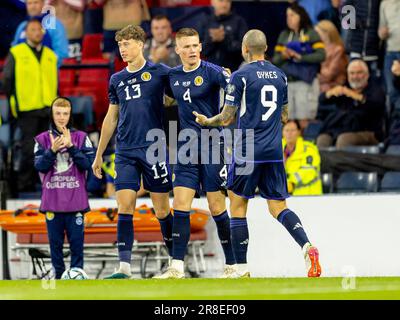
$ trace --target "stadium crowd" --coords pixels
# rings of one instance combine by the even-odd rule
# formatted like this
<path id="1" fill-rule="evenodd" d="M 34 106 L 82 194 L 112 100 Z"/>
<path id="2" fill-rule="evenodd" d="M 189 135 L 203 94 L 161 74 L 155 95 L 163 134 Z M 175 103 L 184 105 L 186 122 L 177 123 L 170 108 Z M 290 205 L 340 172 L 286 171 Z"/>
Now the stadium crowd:
<path id="1" fill-rule="evenodd" d="M 2 166 L 3 175 L 17 174 L 18 180 L 9 179 L 12 195 L 38 191 L 37 175 L 33 168 L 33 137 L 46 129 L 50 104 L 57 95 L 53 82 L 58 81 L 58 95 L 71 97 L 74 107 L 73 114 L 76 127 L 87 132 L 96 147 L 100 128 L 108 106 L 107 90 L 110 74 L 125 67 L 119 54 L 115 36 L 116 31 L 129 24 L 141 25 L 148 35 L 144 48 L 144 57 L 150 61 L 164 63 L 172 67 L 181 63 L 175 51 L 174 26 L 183 23 L 170 17 L 167 10 L 162 14 L 144 0 L 5 0 L 2 16 L 13 36 L 3 38 L 0 44 L 1 73 L 0 78 L 2 125 L 0 137 L 3 145 Z M 300 145 L 316 154 L 311 162 L 307 155 L 303 160 L 318 171 L 321 152 L 321 167 L 328 151 L 331 155 L 350 146 L 361 146 L 351 151 L 366 152 L 362 147 L 371 146 L 378 148 L 377 157 L 385 157 L 385 151 L 390 149 L 393 154 L 400 153 L 393 145 L 400 145 L 400 28 L 399 24 L 400 0 L 322 0 L 318 1 L 298 0 L 285 3 L 286 26 L 281 30 L 273 47 L 273 54 L 267 58 L 285 72 L 288 77 L 289 120 L 293 130 L 298 130 L 300 143 L 285 143 L 285 162 L 290 163 L 291 157 L 298 156 Z M 211 0 L 211 7 L 187 22 L 198 30 L 203 45 L 202 59 L 235 71 L 245 64 L 241 56 L 241 40 L 253 22 L 242 17 L 231 0 Z M 89 174 L 88 187 L 92 195 L 113 197 L 112 184 L 114 143 L 110 144 L 104 155 L 109 158 L 103 167 L 106 174 L 102 182 Z M 288 170 L 288 178 L 293 194 L 305 194 L 296 190 L 296 185 L 302 184 L 293 177 L 302 176 Z M 167 109 L 168 120 L 178 120 L 177 107 Z M 342 9 L 347 5 L 353 5 L 355 17 L 344 16 Z M 318 179 L 309 179 L 309 184 L 321 183 L 321 173 L 317 173 Z M 43 27 L 43 34 L 34 30 L 40 23 Z M 24 69 L 17 62 L 30 60 Z M 38 81 L 39 77 L 46 77 L 47 81 Z M 269 30 L 263 30 L 269 39 Z M 54 60 L 51 66 L 49 58 Z"/>

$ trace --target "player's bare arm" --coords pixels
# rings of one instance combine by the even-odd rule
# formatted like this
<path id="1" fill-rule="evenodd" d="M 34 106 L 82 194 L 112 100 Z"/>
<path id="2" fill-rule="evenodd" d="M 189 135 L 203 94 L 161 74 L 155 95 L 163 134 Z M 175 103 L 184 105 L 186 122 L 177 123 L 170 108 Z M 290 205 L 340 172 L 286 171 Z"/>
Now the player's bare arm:
<path id="1" fill-rule="evenodd" d="M 193 113 L 196 117 L 196 122 L 204 126 L 218 127 L 221 126 L 228 126 L 234 121 L 236 112 L 238 108 L 235 106 L 225 105 L 223 111 L 219 114 L 211 118 L 209 118 L 194 111 Z"/>
<path id="2" fill-rule="evenodd" d="M 118 120 L 118 114 L 119 106 L 114 104 L 110 104 L 105 118 L 104 119 L 102 126 L 100 139 L 95 159 L 92 165 L 92 169 L 94 174 L 97 178 L 102 178 L 101 170 L 103 159 L 102 161 L 102 156 L 115 130 L 117 126 Z"/>
<path id="3" fill-rule="evenodd" d="M 287 104 L 282 107 L 281 121 L 284 126 L 287 123 L 288 119 L 288 104 Z"/>

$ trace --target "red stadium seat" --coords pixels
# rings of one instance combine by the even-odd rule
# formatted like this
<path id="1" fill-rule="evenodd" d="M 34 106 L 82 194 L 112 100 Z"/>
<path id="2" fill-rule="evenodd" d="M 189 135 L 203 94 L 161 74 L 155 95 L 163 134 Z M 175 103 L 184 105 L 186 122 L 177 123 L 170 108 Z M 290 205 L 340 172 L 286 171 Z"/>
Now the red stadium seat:
<path id="1" fill-rule="evenodd" d="M 60 90 L 63 90 L 60 88 L 73 87 L 76 85 L 76 80 L 77 70 L 75 69 L 65 69 L 61 68 L 59 72 L 59 82 Z M 76 59 L 72 58 L 68 58 L 63 60 L 63 65 L 73 65 L 78 63 Z"/>
<path id="2" fill-rule="evenodd" d="M 103 34 L 87 34 L 83 36 L 82 47 L 82 59 L 89 58 L 102 58 L 102 50 Z"/>

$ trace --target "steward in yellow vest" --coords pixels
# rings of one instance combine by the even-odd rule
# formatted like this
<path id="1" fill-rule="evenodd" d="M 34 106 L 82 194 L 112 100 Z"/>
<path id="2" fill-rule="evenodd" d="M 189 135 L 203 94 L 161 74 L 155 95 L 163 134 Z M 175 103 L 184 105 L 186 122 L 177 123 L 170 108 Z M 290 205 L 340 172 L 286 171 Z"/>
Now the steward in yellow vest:
<path id="1" fill-rule="evenodd" d="M 57 95 L 57 57 L 53 51 L 45 46 L 42 47 L 42 51 L 39 60 L 32 48 L 26 43 L 22 43 L 17 45 L 10 50 L 15 62 L 14 78 L 15 80 L 15 87 L 10 97 L 11 110 L 15 118 L 21 112 L 31 111 L 41 109 L 45 107 L 49 107 Z"/>
<path id="2" fill-rule="evenodd" d="M 36 19 L 32 19 L 27 22 L 25 31 L 26 35 L 26 43 L 22 43 L 12 47 L 6 61 L 3 72 L 4 76 L 4 88 L 10 103 L 11 112 L 16 119 L 16 123 L 21 132 L 20 149 L 14 151 L 16 158 L 22 159 L 16 166 L 17 178 L 17 189 L 21 192 L 25 191 L 30 192 L 36 190 L 36 181 L 38 181 L 38 175 L 34 168 L 34 137 L 49 128 L 49 110 L 53 100 L 57 97 L 58 78 L 57 61 L 57 57 L 53 51 L 42 44 L 44 32 L 41 22 Z"/>
<path id="3" fill-rule="evenodd" d="M 313 143 L 306 141 L 301 137 L 298 123 L 296 124 L 297 121 L 289 120 L 283 130 L 283 135 L 284 137 L 282 142 L 284 155 L 286 174 L 287 172 L 288 190 L 292 195 L 322 195 L 322 184 L 320 176 L 320 157 L 318 149 Z"/>

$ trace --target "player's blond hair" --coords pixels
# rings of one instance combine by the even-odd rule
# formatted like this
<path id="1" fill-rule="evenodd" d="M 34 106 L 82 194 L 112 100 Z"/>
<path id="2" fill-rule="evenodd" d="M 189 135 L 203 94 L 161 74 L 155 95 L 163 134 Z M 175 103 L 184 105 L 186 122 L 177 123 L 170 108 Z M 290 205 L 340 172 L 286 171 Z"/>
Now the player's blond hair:
<path id="1" fill-rule="evenodd" d="M 199 34 L 195 29 L 191 28 L 183 28 L 179 30 L 178 31 L 175 36 L 177 40 L 184 37 L 195 36 L 199 37 Z"/>
<path id="2" fill-rule="evenodd" d="M 51 106 L 63 107 L 67 107 L 72 108 L 72 105 L 70 100 L 64 97 L 58 97 L 52 102 Z"/>
<path id="3" fill-rule="evenodd" d="M 146 35 L 145 31 L 139 26 L 129 25 L 116 32 L 115 39 L 118 42 L 124 40 L 128 40 L 132 39 L 140 42 L 145 43 L 146 39 Z"/>

